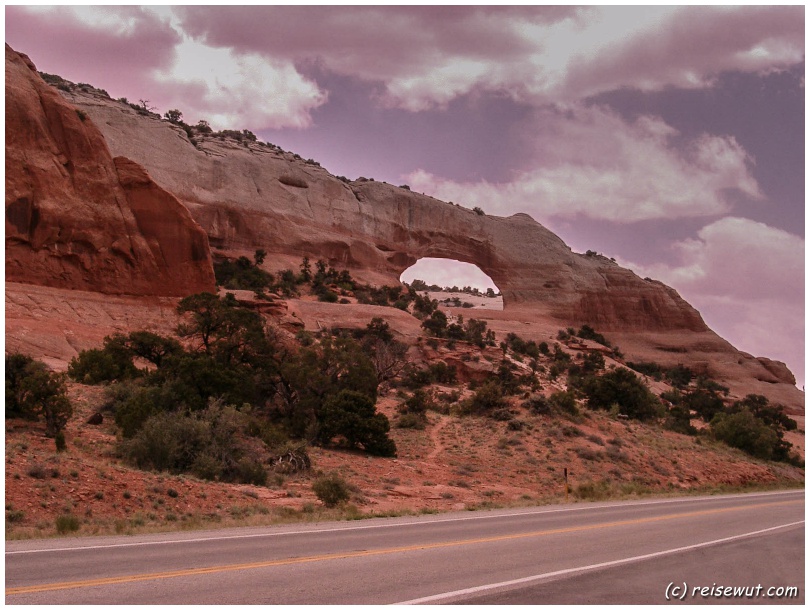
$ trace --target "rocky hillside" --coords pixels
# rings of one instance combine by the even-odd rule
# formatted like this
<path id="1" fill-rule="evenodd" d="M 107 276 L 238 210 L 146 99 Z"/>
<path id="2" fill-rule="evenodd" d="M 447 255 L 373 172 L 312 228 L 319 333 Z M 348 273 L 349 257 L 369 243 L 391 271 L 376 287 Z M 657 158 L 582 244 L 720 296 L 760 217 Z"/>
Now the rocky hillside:
<path id="1" fill-rule="evenodd" d="M 94 291 L 139 297 L 180 296 L 213 288 L 212 257 L 232 257 L 263 249 L 269 253 L 262 267 L 270 271 L 296 267 L 303 255 L 349 269 L 356 278 L 379 285 L 396 285 L 401 272 L 422 257 L 444 257 L 475 264 L 494 280 L 503 294 L 504 312 L 487 312 L 491 328 L 520 326 L 521 334 L 537 340 L 551 339 L 559 328 L 589 324 L 620 345 L 627 359 L 658 362 L 667 366 L 685 363 L 730 387 L 733 397 L 757 392 L 802 414 L 804 398 L 784 364 L 742 353 L 707 328 L 699 313 L 662 282 L 641 278 L 602 256 L 574 254 L 561 240 L 525 214 L 496 218 L 384 183 L 362 178 L 353 181 L 333 176 L 315 162 L 237 132 L 218 134 L 177 125 L 89 86 L 47 86 L 34 71 L 31 61 L 6 47 L 6 270 L 15 316 L 7 337 L 9 344 L 62 365 L 102 332 L 92 319 L 80 320 L 71 332 L 60 328 L 61 311 L 82 306 Z M 24 309 L 26 289 L 21 283 L 69 289 L 42 299 L 33 311 Z M 137 316 L 121 315 L 133 328 L 145 325 Z M 41 336 L 50 327 L 56 337 Z M 341 318 L 355 315 L 344 309 Z"/>

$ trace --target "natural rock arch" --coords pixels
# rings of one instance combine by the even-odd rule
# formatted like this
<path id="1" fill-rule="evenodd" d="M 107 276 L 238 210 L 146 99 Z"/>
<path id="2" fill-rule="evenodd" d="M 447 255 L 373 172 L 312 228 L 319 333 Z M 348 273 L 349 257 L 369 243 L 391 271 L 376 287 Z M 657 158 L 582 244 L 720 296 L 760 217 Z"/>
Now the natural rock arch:
<path id="1" fill-rule="evenodd" d="M 268 260 L 281 268 L 295 266 L 303 255 L 351 268 L 353 273 L 380 284 L 396 284 L 402 272 L 422 257 L 448 258 L 476 265 L 501 288 L 505 310 L 527 308 L 569 324 L 587 323 L 604 330 L 708 330 L 699 314 L 671 289 L 658 282 L 644 280 L 603 257 L 574 254 L 558 237 L 524 213 L 505 218 L 479 214 L 469 209 L 380 182 L 360 178 L 350 182 L 336 178 L 320 167 L 279 149 L 252 143 L 238 146 L 211 138 L 192 144 L 179 127 L 156 118 L 138 116 L 131 108 L 101 97 L 72 92 L 65 95 L 84 110 L 105 134 L 114 155 L 126 156 L 144 165 L 156 182 L 180 199 L 206 232 L 214 252 L 248 254 L 261 247 L 269 253 Z"/>
<path id="2" fill-rule="evenodd" d="M 458 286 L 456 287 L 468 286 L 477 287 L 482 293 L 489 287 L 496 292 L 500 290 L 496 283 L 485 273 L 475 265 L 447 258 L 423 258 L 408 268 L 401 274 L 400 279 L 403 283 L 409 283 L 413 280 L 418 279 L 424 281 L 429 285 L 438 285 L 442 287 Z"/>

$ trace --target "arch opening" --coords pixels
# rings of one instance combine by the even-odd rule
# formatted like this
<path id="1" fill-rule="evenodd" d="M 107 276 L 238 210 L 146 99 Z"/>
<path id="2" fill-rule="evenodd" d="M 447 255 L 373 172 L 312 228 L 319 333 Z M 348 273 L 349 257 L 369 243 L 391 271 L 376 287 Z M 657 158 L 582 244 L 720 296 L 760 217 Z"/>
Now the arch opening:
<path id="1" fill-rule="evenodd" d="M 409 284 L 421 292 L 426 291 L 441 304 L 450 307 L 459 307 L 467 309 L 503 310 L 503 300 L 499 289 L 491 278 L 476 265 L 451 259 L 426 257 L 419 260 L 401 274 L 400 281 Z"/>

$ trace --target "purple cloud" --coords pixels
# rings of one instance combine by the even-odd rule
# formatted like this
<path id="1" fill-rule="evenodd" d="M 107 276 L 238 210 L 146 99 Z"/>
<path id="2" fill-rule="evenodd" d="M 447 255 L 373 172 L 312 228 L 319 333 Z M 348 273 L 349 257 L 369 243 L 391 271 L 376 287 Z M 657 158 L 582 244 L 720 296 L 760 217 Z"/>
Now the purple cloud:
<path id="1" fill-rule="evenodd" d="M 533 136 L 536 140 L 533 169 L 520 173 L 512 181 L 496 184 L 485 181 L 462 183 L 443 179 L 421 170 L 408 175 L 408 182 L 417 190 L 470 207 L 479 206 L 488 212 L 503 215 L 524 212 L 546 221 L 556 218 L 584 217 L 627 223 L 653 219 L 670 219 L 718 215 L 731 210 L 725 194 L 730 188 L 757 199 L 763 197 L 749 169 L 751 159 L 733 137 L 704 135 L 681 144 L 674 129 L 658 118 L 645 116 L 629 123 L 605 108 L 571 105 L 562 108 L 540 111 L 535 118 Z"/>

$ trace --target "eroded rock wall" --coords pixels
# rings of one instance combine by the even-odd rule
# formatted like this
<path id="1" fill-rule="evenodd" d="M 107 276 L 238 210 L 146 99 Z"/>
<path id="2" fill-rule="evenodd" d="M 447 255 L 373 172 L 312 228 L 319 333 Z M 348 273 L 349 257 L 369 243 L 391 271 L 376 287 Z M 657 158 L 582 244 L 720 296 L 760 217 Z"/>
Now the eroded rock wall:
<path id="1" fill-rule="evenodd" d="M 31 61 L 6 46 L 6 279 L 12 281 L 108 293 L 182 296 L 215 287 L 207 236 L 176 198 L 153 182 L 141 166 L 126 159 L 112 159 L 102 134 L 86 114 L 69 104 L 39 77 Z"/>
<path id="2" fill-rule="evenodd" d="M 589 257 L 573 253 L 563 241 L 527 215 L 519 214 L 506 218 L 476 214 L 471 210 L 384 183 L 363 179 L 346 184 L 319 167 L 297 159 L 294 155 L 251 143 L 244 144 L 207 137 L 193 145 L 182 129 L 158 118 L 140 116 L 127 106 L 98 95 L 77 92 L 64 94 L 96 120 L 114 153 L 141 162 L 160 185 L 179 198 L 206 231 L 213 249 L 225 252 L 249 252 L 259 247 L 269 251 L 268 266 L 281 268 L 302 257 L 324 258 L 384 283 L 395 284 L 403 271 L 423 257 L 449 258 L 475 264 L 492 278 L 503 294 L 505 309 L 528 308 L 559 319 L 562 324 L 590 323 L 605 331 L 667 330 L 678 329 L 700 332 L 708 330 L 698 312 L 665 285 L 644 280 L 603 257 Z"/>

